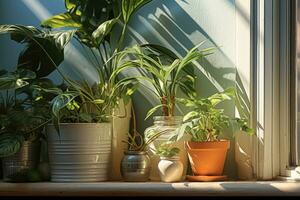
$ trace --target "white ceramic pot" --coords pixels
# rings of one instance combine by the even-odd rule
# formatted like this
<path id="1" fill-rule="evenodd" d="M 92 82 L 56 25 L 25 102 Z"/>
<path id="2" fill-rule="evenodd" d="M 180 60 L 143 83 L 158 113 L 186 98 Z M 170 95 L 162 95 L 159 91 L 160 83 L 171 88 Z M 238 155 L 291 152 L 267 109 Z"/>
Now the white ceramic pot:
<path id="1" fill-rule="evenodd" d="M 144 133 L 147 141 L 148 135 L 154 133 L 158 133 L 164 131 L 164 134 L 163 134 L 156 138 L 153 142 L 149 144 L 148 155 L 150 156 L 151 162 L 151 167 L 150 180 L 155 181 L 159 181 L 160 177 L 158 168 L 158 164 L 160 160 L 160 158 L 155 152 L 158 147 L 163 143 L 168 141 L 170 137 L 174 134 L 181 125 L 182 121 L 182 117 L 180 116 L 169 117 L 163 116 L 155 116 L 154 119 L 154 125 L 146 129 Z M 184 169 L 181 179 L 183 181 L 184 179 L 185 181 L 188 164 L 188 158 L 184 145 L 184 141 L 186 141 L 190 140 L 189 136 L 185 136 L 179 141 L 171 143 L 171 147 L 176 147 L 180 149 L 178 156 L 183 165 Z"/>
<path id="2" fill-rule="evenodd" d="M 111 142 L 112 138 L 111 129 L 111 123 L 67 123 L 63 124 L 60 124 L 60 135 L 58 134 L 53 125 L 47 125 L 47 135 L 49 158 L 51 173 L 51 181 L 58 182 L 90 182 L 105 181 L 109 179 L 109 173 L 111 170 Z"/>
<path id="3" fill-rule="evenodd" d="M 171 158 L 165 157 L 161 157 L 159 162 L 158 165 L 159 174 L 162 182 L 177 182 L 181 181 L 182 176 L 184 169 L 184 167 L 181 161 L 180 162 L 180 157 L 176 156 L 177 157 L 169 157 Z"/>

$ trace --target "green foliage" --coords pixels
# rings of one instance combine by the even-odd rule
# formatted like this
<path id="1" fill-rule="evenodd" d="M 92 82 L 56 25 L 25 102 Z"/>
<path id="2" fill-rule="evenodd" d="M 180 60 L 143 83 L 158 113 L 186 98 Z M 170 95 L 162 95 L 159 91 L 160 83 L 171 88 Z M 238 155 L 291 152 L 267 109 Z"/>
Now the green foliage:
<path id="1" fill-rule="evenodd" d="M 40 30 L 36 28 L 31 26 L 15 25 L 0 25 L 0 34 L 10 34 L 12 40 L 22 44 L 26 44 L 25 48 L 20 54 L 18 60 L 18 69 L 27 69 L 35 72 L 37 77 L 44 77 L 48 75 L 56 69 L 59 64 L 63 61 L 64 57 L 64 52 L 63 50 L 66 44 L 70 41 L 73 36 L 75 32 L 71 30 L 65 31 L 49 32 Z"/>
<path id="2" fill-rule="evenodd" d="M 129 139 L 128 141 L 122 141 L 129 144 L 129 150 L 132 151 L 145 151 L 146 149 L 149 145 L 151 143 L 155 140 L 162 135 L 168 131 L 163 131 L 150 133 L 147 137 L 148 138 L 144 138 L 144 136 L 139 133 L 134 129 L 133 134 L 128 133 Z"/>
<path id="3" fill-rule="evenodd" d="M 35 79 L 34 78 L 36 77 L 35 73 L 29 70 L 24 69 L 20 69 L 10 73 L 7 72 L 4 74 L 0 76 L 0 90 L 4 90 L 15 89 L 21 88 L 29 84 L 29 82 L 25 80 Z"/>
<path id="4" fill-rule="evenodd" d="M 180 149 L 176 147 L 172 147 L 171 144 L 165 143 L 163 143 L 159 145 L 155 152 L 155 153 L 161 157 L 173 157 L 177 155 L 180 151 Z"/>
<path id="5" fill-rule="evenodd" d="M 0 77 L 0 88 L 1 92 L 0 105 L 0 157 L 12 155 L 18 151 L 24 140 L 35 140 L 42 136 L 41 134 L 45 124 L 51 121 L 50 108 L 49 100 L 54 97 L 53 93 L 57 94 L 60 90 L 48 79 L 44 77 L 52 72 L 62 60 L 63 56 L 63 48 L 71 39 L 72 32 L 60 32 L 50 33 L 42 31 L 30 26 L 14 25 L 0 25 L 0 34 L 10 34 L 12 39 L 17 42 L 26 44 L 25 49 L 20 53 L 17 66 L 15 71 L 9 72 L 1 70 Z"/>
<path id="6" fill-rule="evenodd" d="M 50 18 L 43 21 L 41 25 L 45 27 L 59 28 L 64 27 L 70 27 L 81 28 L 82 24 L 75 21 L 74 21 L 70 13 L 69 12 L 63 13 L 56 15 L 55 15 Z"/>
<path id="7" fill-rule="evenodd" d="M 140 8 L 141 7 L 150 2 L 152 0 L 122 0 L 122 9 L 123 19 L 125 23 L 128 23 L 130 18 L 134 12 Z"/>
<path id="8" fill-rule="evenodd" d="M 192 137 L 192 141 L 217 141 L 224 128 L 231 126 L 234 130 L 232 131 L 243 131 L 249 134 L 253 134 L 253 130 L 247 126 L 247 119 L 236 118 L 232 119 L 225 114 L 223 109 L 217 108 L 217 105 L 224 101 L 229 100 L 235 97 L 235 88 L 229 88 L 223 92 L 215 94 L 207 98 L 195 99 L 197 98 L 187 99 L 178 99 L 179 102 L 183 104 L 192 110 L 184 116 L 184 123 L 180 129 L 178 135 L 173 136 L 176 140 L 180 139 L 184 133 L 189 133 Z"/>
<path id="9" fill-rule="evenodd" d="M 70 28 L 74 29 L 74 38 L 94 57 L 91 61 L 98 73 L 99 80 L 95 83 L 89 84 L 86 82 L 77 82 L 64 77 L 68 88 L 57 96 L 52 102 L 52 109 L 55 119 L 56 127 L 61 122 L 100 122 L 109 120 L 111 113 L 111 109 L 117 105 L 119 98 L 128 99 L 131 94 L 137 89 L 137 81 L 134 79 L 129 79 L 118 82 L 118 77 L 113 75 L 113 72 L 118 66 L 120 59 L 118 52 L 123 42 L 127 24 L 132 14 L 139 8 L 150 1 L 130 1 L 108 0 L 104 1 L 94 0 L 65 0 L 66 12 L 53 16 L 41 23 L 42 26 L 50 29 L 57 28 Z M 116 24 L 122 25 L 122 29 L 120 33 L 114 32 Z M 116 45 L 111 45 L 116 43 L 115 35 L 120 35 Z M 122 17 L 126 15 L 126 20 Z"/>
<path id="10" fill-rule="evenodd" d="M 19 150 L 21 146 L 23 141 L 24 141 L 24 137 L 20 134 L 5 133 L 1 133 L 0 136 L 0 157 L 4 157 L 13 155 L 14 154 Z"/>
<path id="11" fill-rule="evenodd" d="M 116 23 L 118 20 L 118 18 L 114 18 L 114 19 L 109 20 L 103 23 L 94 31 L 93 30 L 92 36 L 95 41 L 97 45 L 97 46 L 101 44 L 101 43 L 107 34 L 108 35 L 110 33 L 113 27 Z"/>
<path id="12" fill-rule="evenodd" d="M 143 85 L 156 95 L 160 101 L 161 104 L 156 106 L 149 111 L 146 118 L 152 115 L 157 110 L 161 108 L 164 116 L 173 116 L 178 87 L 180 87 L 185 94 L 189 97 L 194 97 L 196 94 L 194 87 L 195 77 L 192 67 L 192 62 L 202 58 L 212 53 L 212 48 L 201 50 L 197 49 L 204 43 L 201 43 L 190 50 L 189 50 L 183 58 L 179 58 L 170 50 L 164 47 L 157 45 L 137 45 L 126 49 L 121 53 L 128 55 L 131 59 L 123 62 L 114 72 L 116 74 L 120 73 L 125 70 L 132 69 L 137 69 L 141 75 L 132 77 L 138 80 L 150 83 L 154 88 L 148 88 L 146 84 Z"/>
<path id="13" fill-rule="evenodd" d="M 24 141 L 40 139 L 41 133 L 45 124 L 49 122 L 51 118 L 49 101 L 53 96 L 44 91 L 53 86 L 51 81 L 44 78 L 38 79 L 33 71 L 22 69 L 18 69 L 13 72 L 7 72 L 1 75 L 0 80 L 1 90 L 0 103 L 0 157 L 10 156 L 16 153 L 19 149 Z M 19 80 L 26 81 L 26 84 L 17 84 Z"/>
<path id="14" fill-rule="evenodd" d="M 128 144 L 129 144 L 129 151 L 145 151 L 149 144 L 151 143 L 163 134 L 164 134 L 169 131 L 168 130 L 160 131 L 159 132 L 155 131 L 150 131 L 148 135 L 147 133 L 147 136 L 143 135 L 136 131 L 136 119 L 134 111 L 132 112 L 133 116 L 133 132 L 132 134 L 128 133 L 128 141 L 122 141 L 124 142 Z"/>
<path id="15" fill-rule="evenodd" d="M 125 34 L 126 26 L 129 20 L 130 15 L 146 3 L 138 2 L 134 4 L 130 3 L 127 18 L 116 47 L 112 48 L 109 39 L 112 35 L 112 31 L 120 16 L 123 16 L 120 2 L 116 0 L 108 0 L 104 1 L 94 0 L 65 0 L 66 12 L 52 17 L 42 22 L 42 27 L 53 28 L 64 28 L 62 27 L 74 28 L 74 30 L 62 30 L 56 31 L 50 30 L 41 30 L 31 26 L 15 25 L 0 25 L 0 34 L 10 34 L 12 40 L 26 45 L 24 49 L 19 56 L 17 70 L 9 73 L 1 70 L 0 77 L 0 89 L 13 91 L 12 99 L 7 93 L 6 98 L 2 97 L 0 102 L 1 118 L 0 136 L 11 135 L 6 139 L 0 140 L 1 150 L 0 155 L 10 155 L 10 152 L 16 152 L 20 146 L 21 141 L 12 136 L 20 135 L 26 140 L 32 138 L 35 133 L 40 133 L 43 126 L 52 121 L 58 129 L 59 122 L 98 122 L 107 121 L 111 113 L 111 109 L 118 104 L 118 98 L 130 95 L 136 90 L 136 80 L 130 79 L 120 82 L 118 82 L 116 77 L 110 76 L 118 64 L 118 56 L 114 56 L 122 43 Z M 74 81 L 68 78 L 57 68 L 64 59 L 64 49 L 73 37 L 89 48 L 95 57 L 98 65 L 96 67 L 99 73 L 99 81 L 91 85 L 84 81 L 80 82 Z M 58 88 L 52 84 L 48 84 L 44 77 L 50 74 L 53 70 L 57 70 L 66 83 L 66 87 L 62 88 Z M 97 50 L 100 56 L 97 58 L 93 50 Z M 53 116 L 49 115 L 51 108 Z"/>

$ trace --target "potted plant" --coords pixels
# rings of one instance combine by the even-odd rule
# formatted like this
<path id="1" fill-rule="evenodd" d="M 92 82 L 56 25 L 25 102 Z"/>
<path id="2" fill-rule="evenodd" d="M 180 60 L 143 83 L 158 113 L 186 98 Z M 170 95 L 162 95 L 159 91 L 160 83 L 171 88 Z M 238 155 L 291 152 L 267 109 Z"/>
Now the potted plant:
<path id="1" fill-rule="evenodd" d="M 69 41 L 74 32 L 70 31 L 50 33 L 42 30 L 37 29 L 31 26 L 15 25 L 0 25 L 0 34 L 10 34 L 12 40 L 21 44 L 25 44 L 23 51 L 19 54 L 18 63 L 15 71 L 11 72 L 1 71 L 0 88 L 3 91 L 7 91 L 5 96 L 2 96 L 1 110 L 1 138 L 2 156 L 6 157 L 3 162 L 4 170 L 11 168 L 7 173 L 11 174 L 22 169 L 29 172 L 29 179 L 26 179 L 25 173 L 19 173 L 18 180 L 37 180 L 38 176 L 36 172 L 30 170 L 35 167 L 39 160 L 39 139 L 42 135 L 43 128 L 51 119 L 49 119 L 50 107 L 49 101 L 58 89 L 46 76 L 49 75 L 64 58 L 63 48 Z M 17 162 L 22 158 L 23 162 Z M 28 154 L 23 154 L 23 152 L 28 152 Z"/>
<path id="2" fill-rule="evenodd" d="M 40 139 L 44 138 L 43 131 L 46 123 L 47 123 L 51 120 L 49 99 L 53 96 L 45 91 L 54 85 L 50 80 L 43 78 L 38 78 L 34 72 L 26 69 L 19 68 L 13 72 L 1 71 L 0 80 L 0 89 L 2 93 L 0 97 L 0 156 L 2 159 L 4 181 L 16 182 L 25 181 L 37 181 L 43 178 L 39 172 L 38 169 L 40 158 Z"/>
<path id="3" fill-rule="evenodd" d="M 226 176 L 222 176 L 224 165 L 226 158 L 227 151 L 230 147 L 230 140 L 222 139 L 222 133 L 226 127 L 231 127 L 233 131 L 240 130 L 250 134 L 254 131 L 248 127 L 246 119 L 236 118 L 231 118 L 225 114 L 224 109 L 218 108 L 218 105 L 222 102 L 229 100 L 235 97 L 235 88 L 229 88 L 223 92 L 217 93 L 209 97 L 199 99 L 195 98 L 187 99 L 179 99 L 179 101 L 192 110 L 184 116 L 184 123 L 177 135 L 177 139 L 181 137 L 186 133 L 191 136 L 191 141 L 186 141 L 186 148 L 194 176 L 188 177 L 192 180 L 208 181 L 213 180 L 220 180 L 226 178 Z"/>
<path id="4" fill-rule="evenodd" d="M 163 182 L 177 182 L 182 180 L 183 169 L 183 165 L 182 163 L 179 159 L 178 154 L 180 151 L 180 149 L 176 147 L 171 147 L 173 146 L 169 143 L 162 143 L 156 150 L 156 154 L 160 156 L 160 160 L 158 164 L 159 173 L 160 177 Z"/>
<path id="5" fill-rule="evenodd" d="M 118 53 L 123 47 L 123 43 L 126 32 L 127 34 L 128 24 L 133 14 L 139 9 L 151 1 L 152 0 L 124 0 L 120 1 L 112 0 L 101 1 L 97 0 L 64 0 L 65 4 L 66 12 L 52 16 L 41 23 L 42 27 L 53 29 L 60 28 L 58 29 L 65 28 L 75 30 L 74 38 L 78 41 L 89 56 L 87 57 L 92 65 L 99 73 L 99 79 L 95 82 L 100 82 L 109 88 L 114 87 L 118 80 L 111 81 L 110 79 L 113 72 L 118 67 Z M 111 179 L 116 180 L 121 178 L 119 166 L 121 161 L 123 148 L 125 148 L 126 143 L 122 143 L 122 140 L 126 140 L 131 116 L 131 104 L 130 95 L 128 95 L 127 90 L 119 90 L 118 96 L 112 109 L 112 139 L 112 162 Z"/>
<path id="6" fill-rule="evenodd" d="M 26 44 L 24 50 L 20 53 L 18 61 L 18 69 L 26 70 L 31 71 L 36 75 L 36 79 L 45 82 L 47 76 L 54 71 L 57 70 L 64 80 L 70 85 L 76 86 L 75 83 L 64 75 L 58 68 L 59 64 L 63 61 L 64 57 L 64 48 L 68 43 L 71 40 L 72 36 L 75 32 L 74 30 L 60 31 L 49 31 L 41 30 L 31 26 L 15 25 L 0 25 L 0 34 L 10 33 L 11 39 L 19 43 Z M 44 92 L 54 95 L 60 96 L 64 91 L 52 85 L 51 87 L 44 88 L 39 85 L 34 84 L 35 91 Z M 50 119 L 46 122 L 50 122 L 54 119 L 57 121 L 57 118 L 52 118 L 50 108 L 48 111 L 44 111 L 45 114 L 50 114 Z M 16 83 L 20 84 L 27 83 L 18 76 L 16 79 Z M 10 84 L 11 76 L 8 76 L 8 84 L 7 82 L 3 84 L 4 87 Z M 50 161 L 53 159 L 51 157 Z"/>
<path id="7" fill-rule="evenodd" d="M 167 141 L 170 136 L 181 126 L 182 120 L 182 116 L 174 116 L 178 88 L 181 88 L 182 90 L 187 96 L 192 97 L 196 95 L 194 87 L 195 76 L 193 72 L 193 67 L 192 62 L 211 54 L 212 47 L 202 50 L 197 49 L 204 43 L 201 43 L 189 50 L 183 58 L 180 58 L 170 50 L 162 46 L 150 44 L 138 45 L 126 49 L 122 52 L 130 57 L 130 59 L 123 62 L 115 72 L 116 74 L 125 70 L 134 69 L 138 70 L 140 74 L 135 76 L 124 78 L 128 80 L 134 78 L 140 80 L 142 85 L 150 91 L 154 93 L 158 99 L 160 103 L 148 111 L 146 119 L 159 110 L 161 111 L 162 115 L 154 117 L 154 125 L 146 129 L 144 133 L 146 141 L 158 132 L 166 132 L 163 134 L 153 142 L 149 144 L 150 148 L 149 153 L 151 159 L 152 167 L 150 178 L 152 180 L 160 180 L 159 173 L 157 167 L 159 160 L 159 156 L 155 154 L 155 150 L 160 143 Z M 180 159 L 184 165 L 184 171 L 186 171 L 187 161 L 187 156 L 184 150 L 184 145 L 182 141 L 176 143 L 181 150 L 179 155 Z"/>
<path id="8" fill-rule="evenodd" d="M 133 134 L 128 133 L 128 140 L 123 140 L 124 143 L 128 144 L 128 149 L 125 149 L 123 158 L 122 158 L 120 166 L 120 171 L 124 181 L 135 182 L 135 181 L 140 182 L 148 181 L 149 179 L 151 168 L 151 163 L 150 158 L 147 151 L 147 145 L 157 138 L 158 136 L 159 138 L 160 133 L 157 134 L 152 136 L 152 138 L 146 142 L 144 137 L 138 132 L 136 130 L 136 126 L 135 115 L 133 111 Z"/>

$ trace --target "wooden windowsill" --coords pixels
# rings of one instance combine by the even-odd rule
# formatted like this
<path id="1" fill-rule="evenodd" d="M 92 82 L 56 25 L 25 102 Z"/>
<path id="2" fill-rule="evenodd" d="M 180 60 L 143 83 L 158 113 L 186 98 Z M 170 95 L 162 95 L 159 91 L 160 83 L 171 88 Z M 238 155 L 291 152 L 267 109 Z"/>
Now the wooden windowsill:
<path id="1" fill-rule="evenodd" d="M 260 195 L 275 195 L 273 196 L 282 195 L 300 195 L 300 183 L 295 182 L 273 181 L 260 181 L 256 182 L 234 181 L 227 181 L 225 182 L 189 182 L 173 183 L 151 182 L 136 183 L 120 182 L 108 182 L 86 183 L 57 183 L 49 182 L 27 183 L 8 183 L 0 182 L 0 196 L 121 196 L 125 195 L 138 196 L 210 196 L 212 195 L 221 196 L 225 195 L 230 196 L 243 195 L 247 196 Z"/>

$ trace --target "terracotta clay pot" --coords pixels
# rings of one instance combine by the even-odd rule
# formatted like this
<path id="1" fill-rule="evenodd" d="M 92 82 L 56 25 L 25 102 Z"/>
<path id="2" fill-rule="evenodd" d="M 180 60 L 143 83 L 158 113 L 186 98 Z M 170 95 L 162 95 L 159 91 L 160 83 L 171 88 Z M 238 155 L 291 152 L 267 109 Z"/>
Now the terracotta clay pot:
<path id="1" fill-rule="evenodd" d="M 220 140 L 222 141 L 204 142 L 186 142 L 185 145 L 191 165 L 192 170 L 194 174 L 194 175 L 203 176 L 218 176 L 222 175 L 226 158 L 226 156 L 227 152 L 230 147 L 230 141 L 226 140 Z"/>

